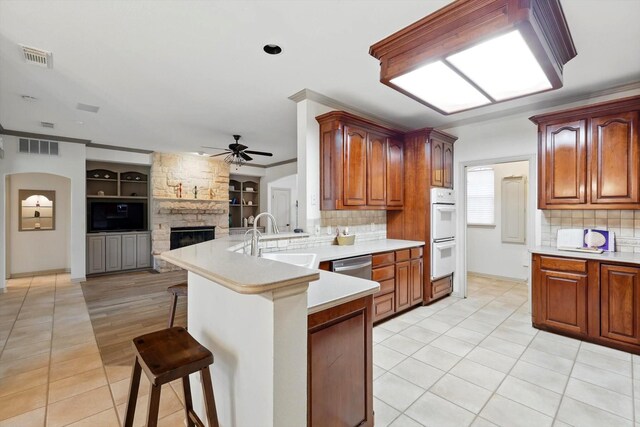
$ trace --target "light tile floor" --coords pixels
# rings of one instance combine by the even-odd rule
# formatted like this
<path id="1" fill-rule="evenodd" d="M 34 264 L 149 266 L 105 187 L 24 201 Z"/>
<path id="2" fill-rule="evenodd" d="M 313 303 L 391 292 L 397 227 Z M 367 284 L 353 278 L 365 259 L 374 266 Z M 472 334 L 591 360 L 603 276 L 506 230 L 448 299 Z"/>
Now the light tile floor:
<path id="1" fill-rule="evenodd" d="M 469 297 L 465 299 L 448 298 L 426 307 L 420 307 L 374 328 L 374 403 L 376 426 L 470 426 L 596 426 L 600 427 L 631 426 L 640 427 L 640 357 L 623 352 L 537 330 L 532 328 L 526 284 L 469 276 Z"/>
<path id="2" fill-rule="evenodd" d="M 536 330 L 531 327 L 526 285 L 513 282 L 470 278 L 468 299 L 449 298 L 426 307 L 420 307 L 374 328 L 374 385 L 376 426 L 568 426 L 633 426 L 636 416 L 640 422 L 640 357 Z M 61 426 L 118 426 L 128 382 L 128 371 L 117 375 L 105 369 L 98 350 L 80 285 L 69 282 L 68 274 L 11 280 L 7 292 L 0 294 L 0 427 Z M 180 393 L 163 389 L 166 410 L 159 424 L 166 426 L 183 426 L 183 413 Z M 138 407 L 145 408 L 145 398 L 141 395 Z"/>
<path id="3" fill-rule="evenodd" d="M 6 292 L 0 295 L 0 427 L 60 426 L 119 427 L 123 415 L 130 371 L 130 366 L 123 367 L 122 372 L 116 372 L 103 365 L 80 284 L 70 282 L 69 276 L 63 274 L 10 280 Z M 183 426 L 184 412 L 180 395 L 169 385 L 163 388 L 159 426 Z M 142 425 L 145 416 L 147 388 L 142 384 L 137 407 L 135 425 Z"/>

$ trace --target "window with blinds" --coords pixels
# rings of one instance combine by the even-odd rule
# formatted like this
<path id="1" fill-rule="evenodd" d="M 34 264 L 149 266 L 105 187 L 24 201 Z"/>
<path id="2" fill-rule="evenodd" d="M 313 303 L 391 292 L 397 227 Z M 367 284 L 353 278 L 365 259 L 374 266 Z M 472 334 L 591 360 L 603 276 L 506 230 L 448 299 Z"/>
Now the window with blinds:
<path id="1" fill-rule="evenodd" d="M 467 225 L 495 225 L 494 178 L 494 170 L 490 168 L 475 168 L 467 171 Z"/>

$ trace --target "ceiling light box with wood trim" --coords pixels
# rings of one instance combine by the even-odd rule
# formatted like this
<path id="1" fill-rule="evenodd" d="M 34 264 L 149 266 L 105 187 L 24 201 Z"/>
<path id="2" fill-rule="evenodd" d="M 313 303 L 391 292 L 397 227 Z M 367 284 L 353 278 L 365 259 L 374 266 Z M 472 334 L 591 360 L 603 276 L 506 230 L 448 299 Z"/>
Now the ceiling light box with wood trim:
<path id="1" fill-rule="evenodd" d="M 446 115 L 562 87 L 562 67 L 577 54 L 562 8 L 558 0 L 458 0 L 371 46 L 370 54 L 381 61 L 380 81 L 406 95 Z"/>

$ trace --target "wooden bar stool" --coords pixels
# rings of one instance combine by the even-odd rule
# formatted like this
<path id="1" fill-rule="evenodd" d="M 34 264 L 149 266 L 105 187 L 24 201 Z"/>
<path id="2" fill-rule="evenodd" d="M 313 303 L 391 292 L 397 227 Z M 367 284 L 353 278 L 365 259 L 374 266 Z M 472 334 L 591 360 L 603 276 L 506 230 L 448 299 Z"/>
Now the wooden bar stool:
<path id="1" fill-rule="evenodd" d="M 178 296 L 188 296 L 188 287 L 187 283 L 180 283 L 182 284 L 173 285 L 167 288 L 168 293 L 172 294 L 172 299 L 169 317 L 168 326 L 170 328 L 172 328 L 174 323 L 176 310 L 177 306 Z"/>
<path id="2" fill-rule="evenodd" d="M 143 335 L 133 339 L 135 358 L 125 416 L 124 427 L 132 427 L 141 375 L 143 369 L 151 384 L 151 389 L 148 406 L 147 427 L 157 427 L 161 388 L 165 384 L 182 377 L 187 427 L 205 426 L 193 410 L 189 378 L 190 374 L 200 371 L 207 417 L 209 427 L 219 427 L 209 367 L 213 362 L 213 356 L 211 352 L 199 343 L 182 327 L 174 327 Z"/>

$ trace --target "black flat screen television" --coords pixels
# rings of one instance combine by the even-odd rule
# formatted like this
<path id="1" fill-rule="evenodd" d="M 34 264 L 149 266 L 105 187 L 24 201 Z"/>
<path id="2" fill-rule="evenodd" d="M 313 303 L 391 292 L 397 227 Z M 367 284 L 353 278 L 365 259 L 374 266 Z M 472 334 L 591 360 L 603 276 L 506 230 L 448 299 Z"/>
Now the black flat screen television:
<path id="1" fill-rule="evenodd" d="M 133 231 L 146 230 L 147 208 L 145 202 L 106 202 L 90 202 L 88 208 L 88 232 L 115 231 Z"/>

